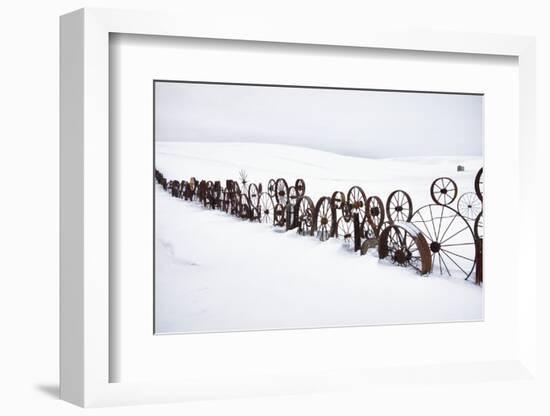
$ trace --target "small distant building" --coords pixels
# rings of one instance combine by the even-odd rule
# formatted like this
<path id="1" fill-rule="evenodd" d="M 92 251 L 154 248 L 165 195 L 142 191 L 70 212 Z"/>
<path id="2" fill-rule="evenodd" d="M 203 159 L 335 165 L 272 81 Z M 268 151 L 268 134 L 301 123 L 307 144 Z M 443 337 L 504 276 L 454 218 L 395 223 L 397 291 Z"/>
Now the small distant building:
<path id="1" fill-rule="evenodd" d="M 458 165 L 457 168 L 457 172 L 463 172 L 465 169 L 466 168 L 462 165 Z"/>

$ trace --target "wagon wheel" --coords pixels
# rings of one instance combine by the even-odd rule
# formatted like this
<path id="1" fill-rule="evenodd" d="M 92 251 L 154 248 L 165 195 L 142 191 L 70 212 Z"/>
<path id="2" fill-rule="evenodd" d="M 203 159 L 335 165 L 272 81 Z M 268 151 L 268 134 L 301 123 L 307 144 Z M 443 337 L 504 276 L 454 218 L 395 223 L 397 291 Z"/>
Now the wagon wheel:
<path id="1" fill-rule="evenodd" d="M 263 223 L 274 224 L 274 205 L 272 197 L 268 193 L 264 192 L 260 194 L 259 201 L 260 217 L 260 221 Z"/>
<path id="2" fill-rule="evenodd" d="M 222 203 L 221 207 L 224 212 L 229 212 L 230 202 L 230 193 L 226 188 L 223 192 L 223 196 Z"/>
<path id="3" fill-rule="evenodd" d="M 190 200 L 194 201 L 198 199 L 198 183 L 195 177 L 191 177 L 189 181 L 189 189 L 188 193 L 189 197 Z"/>
<path id="4" fill-rule="evenodd" d="M 474 232 L 475 238 L 479 240 L 484 238 L 484 229 L 483 212 L 481 211 L 476 218 L 474 225 Z"/>
<path id="5" fill-rule="evenodd" d="M 178 197 L 180 192 L 180 185 L 179 181 L 171 181 L 171 187 L 170 185 L 171 195 L 174 197 Z"/>
<path id="6" fill-rule="evenodd" d="M 463 217 L 472 221 L 476 219 L 478 215 L 482 210 L 482 203 L 476 194 L 472 192 L 469 192 L 464 194 L 458 199 L 457 206 L 458 211 Z"/>
<path id="7" fill-rule="evenodd" d="M 335 191 L 332 195 L 331 199 L 335 209 L 339 210 L 343 208 L 346 204 L 346 198 L 344 193 L 340 191 Z"/>
<path id="8" fill-rule="evenodd" d="M 379 258 L 382 259 L 388 257 L 396 265 L 404 267 L 412 267 L 421 274 L 426 274 L 432 269 L 432 260 L 428 243 L 422 232 L 419 231 L 417 227 L 410 223 L 404 222 L 396 222 L 385 228 L 381 233 L 378 246 Z"/>
<path id="9" fill-rule="evenodd" d="M 212 193 L 213 189 L 213 182 L 211 181 L 206 181 L 205 184 L 203 200 L 203 203 L 205 207 L 212 207 L 212 201 L 213 197 Z"/>
<path id="10" fill-rule="evenodd" d="M 297 202 L 297 200 L 299 196 L 297 193 L 297 188 L 296 190 L 295 186 L 290 186 L 288 189 L 288 201 L 290 204 L 294 206 Z"/>
<path id="11" fill-rule="evenodd" d="M 347 219 L 342 216 L 337 220 L 336 234 L 335 234 L 337 238 L 342 238 L 346 244 L 351 244 L 354 240 L 354 229 L 353 222 L 349 219 Z"/>
<path id="12" fill-rule="evenodd" d="M 207 204 L 209 208 L 214 209 L 216 208 L 217 202 L 219 199 L 219 193 L 221 189 L 221 186 L 219 186 L 219 182 L 218 182 L 211 184 L 207 189 L 207 199 L 206 204 Z"/>
<path id="13" fill-rule="evenodd" d="M 280 205 L 285 206 L 288 201 L 288 184 L 287 184 L 285 179 L 283 178 L 279 178 L 275 183 L 275 198 Z"/>
<path id="14" fill-rule="evenodd" d="M 285 210 L 283 205 L 279 203 L 275 205 L 274 212 L 274 224 L 275 226 L 279 226 L 281 227 L 285 225 Z"/>
<path id="15" fill-rule="evenodd" d="M 272 197 L 275 197 L 276 191 L 276 182 L 274 179 L 270 179 L 268 183 L 267 190 L 268 194 Z"/>
<path id="16" fill-rule="evenodd" d="M 257 185 L 253 183 L 248 187 L 248 196 L 252 207 L 256 207 L 258 204 L 261 191 L 259 190 Z"/>
<path id="17" fill-rule="evenodd" d="M 388 196 L 385 209 L 388 219 L 392 223 L 398 221 L 403 221 L 407 222 L 411 219 L 413 212 L 413 206 L 411 198 L 407 192 L 400 190 L 395 190 Z"/>
<path id="18" fill-rule="evenodd" d="M 355 213 L 359 213 L 359 220 L 361 224 L 366 216 L 366 202 L 367 198 L 365 193 L 361 187 L 357 186 L 354 186 L 348 190 L 346 201 L 351 215 Z"/>
<path id="19" fill-rule="evenodd" d="M 475 264 L 475 244 L 473 232 L 468 222 L 453 208 L 443 205 L 431 204 L 420 208 L 414 213 L 411 222 L 420 229 L 427 239 L 432 255 L 432 272 L 436 272 L 438 268 L 440 275 L 446 274 L 450 276 L 455 275 L 464 275 L 466 279 L 471 275 Z"/>
<path id="20" fill-rule="evenodd" d="M 213 202 L 214 208 L 217 207 L 221 206 L 222 191 L 223 191 L 220 181 L 216 181 L 214 184 L 213 191 Z"/>
<path id="21" fill-rule="evenodd" d="M 200 199 L 200 195 L 198 185 L 197 185 L 195 189 L 192 193 L 191 195 L 191 199 L 194 201 L 199 201 Z"/>
<path id="22" fill-rule="evenodd" d="M 317 238 L 323 241 L 325 241 L 334 236 L 336 217 L 336 211 L 333 205 L 330 197 L 321 197 L 318 201 L 315 207 L 314 224 L 314 228 Z"/>
<path id="23" fill-rule="evenodd" d="M 483 168 L 480 168 L 476 175 L 474 182 L 475 192 L 480 201 L 483 201 L 484 184 L 483 177 Z"/>
<path id="24" fill-rule="evenodd" d="M 249 190 L 249 185 L 245 183 L 242 183 L 240 190 L 241 190 L 241 193 L 248 196 Z"/>
<path id="25" fill-rule="evenodd" d="M 197 182 L 195 177 L 191 177 L 189 181 L 189 186 L 191 191 L 195 191 L 196 186 L 196 182 Z"/>
<path id="26" fill-rule="evenodd" d="M 240 195 L 239 212 L 239 217 L 242 219 L 250 219 L 252 207 L 250 204 L 250 201 L 247 195 L 243 194 Z"/>
<path id="27" fill-rule="evenodd" d="M 233 193 L 230 200 L 230 213 L 233 215 L 238 216 L 240 213 L 240 205 L 241 196 L 240 192 L 233 192 Z"/>
<path id="28" fill-rule="evenodd" d="M 392 225 L 392 222 L 386 220 L 382 223 L 380 224 L 379 231 L 379 235 L 388 227 Z"/>
<path id="29" fill-rule="evenodd" d="M 234 191 L 235 193 L 239 193 L 239 194 L 241 193 L 241 189 L 238 183 L 236 182 L 238 181 L 234 181 L 233 184 Z"/>
<path id="30" fill-rule="evenodd" d="M 372 225 L 368 218 L 365 218 L 363 222 L 363 223 L 360 224 L 361 230 L 361 238 L 368 239 L 377 239 L 379 235 L 379 230 Z"/>
<path id="31" fill-rule="evenodd" d="M 250 208 L 250 221 L 254 221 L 261 222 L 261 212 L 259 206 L 254 206 Z"/>
<path id="32" fill-rule="evenodd" d="M 160 184 L 160 182 L 163 176 L 161 172 L 159 170 L 155 169 L 154 176 L 158 184 Z"/>
<path id="33" fill-rule="evenodd" d="M 204 202 L 205 198 L 206 186 L 206 182 L 204 181 L 200 181 L 198 185 L 198 201 L 202 203 Z"/>
<path id="34" fill-rule="evenodd" d="M 183 198 L 186 192 L 187 186 L 187 182 L 184 180 L 183 179 L 180 183 L 180 190 L 179 197 L 182 198 Z"/>
<path id="35" fill-rule="evenodd" d="M 297 179 L 295 183 L 295 187 L 297 196 L 300 197 L 305 195 L 306 185 L 305 186 L 305 181 L 302 179 Z"/>
<path id="36" fill-rule="evenodd" d="M 240 210 L 239 215 L 241 219 L 245 220 L 249 219 L 251 214 L 251 210 L 249 205 L 241 204 L 240 206 Z"/>
<path id="37" fill-rule="evenodd" d="M 208 203 L 209 195 L 209 191 L 208 182 L 202 180 L 200 188 L 201 189 L 200 196 L 201 196 L 200 200 L 203 204 L 206 207 Z"/>
<path id="38" fill-rule="evenodd" d="M 368 222 L 372 228 L 376 237 L 377 237 L 379 232 L 380 226 L 384 221 L 384 206 L 382 200 L 376 196 L 372 196 L 367 199 L 367 204 L 366 217 Z"/>
<path id="39" fill-rule="evenodd" d="M 434 180 L 430 188 L 430 192 L 432 199 L 436 204 L 443 205 L 448 205 L 452 203 L 455 199 L 457 195 L 458 189 L 456 184 L 451 178 L 445 177 L 441 177 Z"/>
<path id="40" fill-rule="evenodd" d="M 295 218 L 297 219 L 298 229 L 298 233 L 302 235 L 313 235 L 313 219 L 315 211 L 315 207 L 312 200 L 308 196 L 303 196 L 298 199 L 297 204 L 295 208 Z"/>
<path id="41" fill-rule="evenodd" d="M 181 198 L 185 198 L 185 196 L 187 193 L 187 182 L 183 180 L 180 183 L 180 193 L 179 197 Z"/>

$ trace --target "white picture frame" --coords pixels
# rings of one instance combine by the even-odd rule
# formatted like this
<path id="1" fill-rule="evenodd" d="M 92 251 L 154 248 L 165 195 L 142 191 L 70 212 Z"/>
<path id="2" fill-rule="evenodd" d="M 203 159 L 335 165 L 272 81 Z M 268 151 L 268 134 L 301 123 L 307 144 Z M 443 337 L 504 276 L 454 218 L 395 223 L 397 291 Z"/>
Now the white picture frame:
<path id="1" fill-rule="evenodd" d="M 411 371 L 384 368 L 363 372 L 343 367 L 323 376 L 314 372 L 300 375 L 282 373 L 276 377 L 238 378 L 233 374 L 220 374 L 214 379 L 207 376 L 189 378 L 183 381 L 111 382 L 110 365 L 117 358 L 110 349 L 110 280 L 109 240 L 110 236 L 109 196 L 110 180 L 109 133 L 109 34 L 114 33 L 274 42 L 343 47 L 375 48 L 452 53 L 501 55 L 517 57 L 519 69 L 519 189 L 514 190 L 527 207 L 534 200 L 535 142 L 535 43 L 534 38 L 502 35 L 452 33 L 405 33 L 362 30 L 358 33 L 305 32 L 258 21 L 236 27 L 231 22 L 217 21 L 207 26 L 188 15 L 96 9 L 83 9 L 61 17 L 61 280 L 61 390 L 61 398 L 81 406 L 97 406 L 177 401 L 195 398 L 231 397 L 263 394 L 331 391 L 352 382 L 358 385 L 408 379 Z M 533 257 L 518 249 L 516 277 L 521 272 L 522 284 L 517 293 L 517 353 L 498 361 L 482 361 L 474 363 L 449 363 L 417 369 L 414 378 L 425 379 L 433 378 L 434 370 L 442 377 L 476 380 L 475 374 L 484 371 L 483 377 L 501 377 L 520 380 L 535 374 L 536 318 L 535 290 L 537 273 Z M 520 247 L 536 240 L 536 229 L 524 226 L 525 231 L 516 242 Z M 232 334 L 235 343 L 239 342 L 239 334 Z"/>

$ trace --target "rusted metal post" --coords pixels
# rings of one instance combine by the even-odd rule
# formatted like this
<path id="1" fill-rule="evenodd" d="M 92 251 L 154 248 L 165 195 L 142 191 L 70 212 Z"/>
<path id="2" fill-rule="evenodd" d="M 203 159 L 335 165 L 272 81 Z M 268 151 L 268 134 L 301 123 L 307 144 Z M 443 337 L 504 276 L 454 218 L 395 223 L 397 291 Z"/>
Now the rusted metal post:
<path id="1" fill-rule="evenodd" d="M 289 203 L 288 203 L 285 208 L 286 228 L 287 230 L 291 230 L 297 228 L 298 224 L 297 218 L 295 214 L 295 206 Z"/>
<path id="2" fill-rule="evenodd" d="M 475 281 L 476 284 L 479 285 L 483 282 L 483 260 L 482 262 L 483 256 L 483 239 L 481 238 L 477 238 L 475 242 L 475 246 L 476 250 L 475 260 L 476 264 L 475 269 L 476 276 Z"/>
<path id="3" fill-rule="evenodd" d="M 354 251 L 359 251 L 361 248 L 361 233 L 359 219 L 359 214 L 357 213 L 352 214 L 354 229 Z"/>

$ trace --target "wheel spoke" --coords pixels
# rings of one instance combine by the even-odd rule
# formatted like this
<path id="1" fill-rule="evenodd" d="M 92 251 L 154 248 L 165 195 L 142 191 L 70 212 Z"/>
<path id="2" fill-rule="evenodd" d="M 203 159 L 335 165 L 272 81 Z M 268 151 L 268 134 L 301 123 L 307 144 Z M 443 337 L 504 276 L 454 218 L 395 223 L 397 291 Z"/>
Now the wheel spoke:
<path id="1" fill-rule="evenodd" d="M 445 252 L 445 253 L 453 255 L 469 261 L 471 262 L 475 262 L 475 260 L 473 259 L 471 259 L 462 255 L 460 255 L 449 250 L 445 249 L 442 248 L 441 251 Z"/>
<path id="2" fill-rule="evenodd" d="M 469 276 L 469 273 L 468 273 L 459 265 L 446 253 L 444 251 L 443 254 L 444 254 L 459 268 L 462 272 L 468 276 Z"/>
<path id="3" fill-rule="evenodd" d="M 463 228 L 449 237 L 445 240 L 440 242 L 440 244 L 444 244 L 447 241 L 451 239 L 460 233 L 468 229 L 469 227 L 467 226 Z"/>

